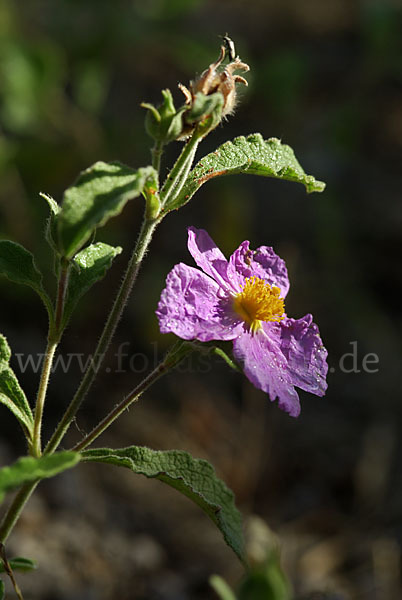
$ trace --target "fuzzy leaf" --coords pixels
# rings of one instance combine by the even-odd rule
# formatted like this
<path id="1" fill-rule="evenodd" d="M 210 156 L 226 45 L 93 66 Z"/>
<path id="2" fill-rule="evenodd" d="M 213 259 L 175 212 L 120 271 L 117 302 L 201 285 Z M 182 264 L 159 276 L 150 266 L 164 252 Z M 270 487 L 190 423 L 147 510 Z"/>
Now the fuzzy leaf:
<path id="1" fill-rule="evenodd" d="M 113 247 L 102 242 L 98 242 L 89 246 L 78 253 L 74 259 L 75 267 L 71 269 L 68 286 L 63 317 L 63 327 L 66 325 L 78 301 L 95 283 L 103 278 L 111 265 L 114 258 L 123 251 L 121 247 Z"/>
<path id="2" fill-rule="evenodd" d="M 11 350 L 8 344 L 7 340 L 4 335 L 0 334 L 0 365 L 3 361 L 4 362 L 8 364 L 10 360 L 11 356 Z"/>
<path id="3" fill-rule="evenodd" d="M 20 386 L 16 377 L 13 371 L 9 366 L 9 362 L 11 355 L 11 351 L 5 337 L 0 333 L 0 403 L 5 405 L 14 415 L 17 418 L 29 440 L 32 439 L 34 419 L 29 404 L 23 391 Z"/>
<path id="4" fill-rule="evenodd" d="M 61 209 L 57 202 L 48 194 L 41 192 L 39 194 L 42 198 L 46 200 L 50 210 L 50 213 L 46 223 L 45 232 L 45 237 L 51 248 L 54 252 L 58 252 L 57 245 L 57 216 Z"/>
<path id="5" fill-rule="evenodd" d="M 65 470 L 73 467 L 80 461 L 81 457 L 79 453 L 69 451 L 65 451 L 49 455 L 45 455 L 38 458 L 30 457 L 22 457 L 10 466 L 4 467 L 0 470 L 0 502 L 2 501 L 6 492 L 21 485 L 38 480 L 55 476 Z"/>
<path id="6" fill-rule="evenodd" d="M 163 451 L 156 451 L 148 448 L 132 446 L 127 448 L 119 449 L 93 449 L 82 452 L 85 461 L 94 461 L 107 463 L 128 468 L 135 473 L 144 475 L 149 478 L 156 478 L 174 488 L 189 498 L 203 509 L 221 531 L 226 542 L 234 551 L 240 559 L 244 561 L 244 555 L 241 517 L 235 505 L 233 492 L 228 489 L 224 482 L 217 477 L 213 468 L 206 460 L 196 459 L 186 452 L 177 450 Z"/>
<path id="7" fill-rule="evenodd" d="M 66 190 L 61 210 L 57 216 L 58 226 L 58 243 L 60 252 L 70 259 L 85 243 L 90 237 L 96 228 L 105 224 L 108 219 L 120 213 L 128 200 L 132 199 L 140 195 L 149 176 L 155 176 L 155 170 L 151 167 L 142 168 L 134 170 L 117 162 L 109 163 L 99 162 L 82 172 L 73 186 Z"/>
<path id="8" fill-rule="evenodd" d="M 29 571 L 34 570 L 38 567 L 35 562 L 29 559 L 21 557 L 16 557 L 8 561 L 13 571 L 17 570 L 22 571 Z M 5 572 L 4 564 L 0 561 L 0 573 Z"/>
<path id="9" fill-rule="evenodd" d="M 305 185 L 307 192 L 320 192 L 324 190 L 326 184 L 316 180 L 312 175 L 306 175 L 296 158 L 292 149 L 288 146 L 283 144 L 276 138 L 265 139 L 259 134 L 252 134 L 247 137 L 241 136 L 225 143 L 215 151 L 203 157 L 192 170 L 180 194 L 171 204 L 167 203 L 166 208 L 170 210 L 178 208 L 188 202 L 197 190 L 206 182 L 215 177 L 224 175 L 244 173 L 298 182 Z"/>
<path id="10" fill-rule="evenodd" d="M 46 193 L 40 191 L 39 195 L 46 200 L 50 209 L 51 214 L 56 215 L 58 214 L 60 210 L 60 206 L 58 204 L 53 198 L 53 197 Z"/>
<path id="11" fill-rule="evenodd" d="M 4 584 L 4 583 L 1 579 L 0 581 L 0 600 L 3 600 L 4 598 L 5 591 Z"/>
<path id="12" fill-rule="evenodd" d="M 7 240 L 0 240 L 0 275 L 3 275 L 13 282 L 30 286 L 36 291 L 42 300 L 48 312 L 49 318 L 52 322 L 53 316 L 53 309 L 51 301 L 44 289 L 42 285 L 42 276 L 35 263 L 33 255 L 20 244 Z"/>
<path id="13" fill-rule="evenodd" d="M 44 293 L 42 286 L 42 276 L 35 263 L 33 255 L 20 244 L 7 240 L 0 240 L 0 274 L 3 275 L 13 282 L 28 285 L 40 293 Z"/>

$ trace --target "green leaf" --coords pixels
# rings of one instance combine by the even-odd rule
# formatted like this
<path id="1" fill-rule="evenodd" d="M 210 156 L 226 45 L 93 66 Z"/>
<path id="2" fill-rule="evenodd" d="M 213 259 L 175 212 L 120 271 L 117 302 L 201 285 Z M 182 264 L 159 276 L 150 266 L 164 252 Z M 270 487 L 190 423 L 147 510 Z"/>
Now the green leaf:
<path id="1" fill-rule="evenodd" d="M 0 403 L 4 404 L 14 415 L 20 423 L 28 440 L 32 440 L 34 419 L 29 404 L 23 391 L 20 386 L 16 377 L 13 371 L 9 366 L 9 362 L 11 355 L 11 351 L 6 339 L 1 333 L 0 336 Z"/>
<path id="2" fill-rule="evenodd" d="M 211 586 L 217 594 L 221 600 L 236 600 L 236 597 L 233 592 L 228 585 L 220 576 L 216 575 L 212 575 L 209 580 Z"/>
<path id="3" fill-rule="evenodd" d="M 4 335 L 0 334 L 0 364 L 3 362 L 8 364 L 10 360 L 11 356 L 11 350 L 8 344 L 7 340 Z"/>
<path id="4" fill-rule="evenodd" d="M 171 204 L 167 203 L 166 208 L 170 210 L 178 208 L 188 202 L 197 190 L 206 182 L 215 177 L 224 175 L 244 173 L 298 182 L 305 185 L 307 192 L 322 192 L 325 187 L 324 183 L 316 180 L 312 175 L 306 175 L 296 158 L 292 149 L 275 138 L 264 140 L 260 134 L 253 134 L 246 137 L 239 137 L 225 143 L 214 152 L 203 157 L 192 170 L 180 194 Z"/>
<path id="5" fill-rule="evenodd" d="M 94 461 L 107 463 L 128 468 L 135 473 L 144 475 L 149 478 L 156 478 L 174 488 L 189 498 L 203 509 L 221 531 L 226 542 L 234 551 L 241 560 L 245 562 L 243 543 L 241 516 L 235 506 L 233 492 L 227 488 L 224 482 L 217 477 L 213 468 L 207 461 L 200 459 L 195 459 L 187 452 L 175 450 L 165 451 L 156 451 L 148 448 L 132 446 L 127 448 L 119 449 L 93 449 L 82 452 L 85 461 Z"/>
<path id="6" fill-rule="evenodd" d="M 46 222 L 45 233 L 45 237 L 51 248 L 54 252 L 58 253 L 57 242 L 57 216 L 61 209 L 61 208 L 53 198 L 48 194 L 41 192 L 39 194 L 48 204 L 50 211 L 49 217 Z"/>
<path id="7" fill-rule="evenodd" d="M 56 215 L 58 214 L 60 210 L 60 206 L 58 204 L 53 198 L 53 197 L 48 194 L 43 192 L 39 192 L 39 195 L 46 200 L 49 206 L 51 213 L 51 214 Z"/>
<path id="8" fill-rule="evenodd" d="M 13 570 L 26 571 L 36 570 L 37 566 L 35 562 L 29 559 L 21 557 L 16 557 L 9 560 L 9 564 Z M 4 564 L 0 561 L 0 573 L 5 572 Z"/>
<path id="9" fill-rule="evenodd" d="M 29 286 L 36 290 L 42 290 L 42 275 L 35 264 L 33 255 L 20 244 L 7 240 L 0 240 L 0 274 L 4 275 L 11 281 Z"/>
<path id="10" fill-rule="evenodd" d="M 111 265 L 114 258 L 123 251 L 121 247 L 114 247 L 101 242 L 89 246 L 78 253 L 74 259 L 75 267 L 71 268 L 65 303 L 65 307 L 63 317 L 63 328 L 66 325 L 76 305 L 81 297 L 98 281 L 102 279 Z"/>
<path id="11" fill-rule="evenodd" d="M 7 240 L 0 240 L 0 275 L 3 275 L 13 282 L 29 286 L 35 290 L 41 298 L 45 305 L 48 311 L 51 321 L 53 317 L 53 308 L 50 300 L 42 285 L 42 275 L 35 263 L 33 255 L 20 244 Z"/>
<path id="12" fill-rule="evenodd" d="M 1 579 L 0 581 L 0 600 L 3 600 L 4 598 L 5 591 L 4 584 L 4 583 Z"/>
<path id="13" fill-rule="evenodd" d="M 27 483 L 55 476 L 65 470 L 73 467 L 80 461 L 81 457 L 79 453 L 69 451 L 65 451 L 49 455 L 45 455 L 38 458 L 30 457 L 23 457 L 17 460 L 14 464 L 0 469 L 0 502 L 2 501 L 6 492 L 14 488 Z"/>
<path id="14" fill-rule="evenodd" d="M 93 166 L 82 172 L 73 186 L 66 190 L 61 210 L 57 217 L 58 225 L 58 243 L 60 252 L 67 258 L 71 258 L 85 243 L 90 237 L 96 228 L 105 224 L 108 219 L 120 213 L 128 201 L 140 195 L 149 176 L 155 176 L 155 170 L 151 167 L 142 168 L 134 170 L 117 162 L 110 163 L 96 162 Z"/>

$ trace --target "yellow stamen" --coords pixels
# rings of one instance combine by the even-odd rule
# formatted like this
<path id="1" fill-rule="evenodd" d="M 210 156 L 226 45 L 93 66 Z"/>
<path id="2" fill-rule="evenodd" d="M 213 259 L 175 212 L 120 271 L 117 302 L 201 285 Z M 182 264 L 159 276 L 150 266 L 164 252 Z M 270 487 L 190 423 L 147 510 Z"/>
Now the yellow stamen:
<path id="1" fill-rule="evenodd" d="M 246 279 L 241 292 L 235 296 L 233 303 L 234 310 L 241 316 L 244 321 L 248 323 L 252 332 L 256 332 L 261 326 L 261 321 L 273 321 L 278 322 L 283 318 L 284 308 L 284 302 L 280 295 L 280 288 L 270 285 L 258 277 L 254 276 Z"/>

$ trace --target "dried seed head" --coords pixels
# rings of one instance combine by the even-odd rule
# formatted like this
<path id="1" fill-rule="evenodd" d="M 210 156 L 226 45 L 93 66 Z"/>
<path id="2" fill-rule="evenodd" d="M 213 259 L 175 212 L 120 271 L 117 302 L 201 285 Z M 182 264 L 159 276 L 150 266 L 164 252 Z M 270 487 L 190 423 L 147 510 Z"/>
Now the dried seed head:
<path id="1" fill-rule="evenodd" d="M 194 82 L 190 82 L 189 88 L 179 83 L 179 88 L 185 96 L 185 103 L 191 110 L 195 101 L 196 95 L 200 93 L 207 97 L 217 92 L 221 93 L 223 97 L 223 106 L 221 116 L 222 117 L 232 113 L 236 105 L 236 83 L 241 83 L 247 86 L 247 81 L 239 75 L 234 75 L 234 71 L 242 71 L 246 72 L 250 70 L 249 66 L 241 61 L 240 57 L 234 57 L 235 49 L 233 41 L 227 35 L 223 37 L 225 44 L 221 46 L 218 59 L 207 68 Z M 189 125 L 180 138 L 190 135 L 195 125 Z M 220 69 L 221 65 L 225 58 L 226 53 L 231 61 L 222 69 Z"/>
<path id="2" fill-rule="evenodd" d="M 196 92 L 201 92 L 206 95 L 209 95 L 216 92 L 221 92 L 224 98 L 224 104 L 222 116 L 229 114 L 233 111 L 236 101 L 236 83 L 242 83 L 247 86 L 247 82 L 243 77 L 232 74 L 238 70 L 249 72 L 249 66 L 241 61 L 238 56 L 222 70 L 218 70 L 226 55 L 226 47 L 221 45 L 220 54 L 217 60 L 208 67 L 195 82 L 190 82 L 190 90 L 185 93 L 187 102 L 190 98 L 194 99 Z"/>

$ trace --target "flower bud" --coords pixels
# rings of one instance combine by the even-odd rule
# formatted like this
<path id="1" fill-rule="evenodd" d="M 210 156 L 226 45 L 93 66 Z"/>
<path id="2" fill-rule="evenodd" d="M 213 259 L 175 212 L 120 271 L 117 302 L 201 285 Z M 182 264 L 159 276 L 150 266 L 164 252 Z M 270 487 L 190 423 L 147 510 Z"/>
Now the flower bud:
<path id="1" fill-rule="evenodd" d="M 158 142 L 166 144 L 176 139 L 181 134 L 183 127 L 182 114 L 187 107 L 182 107 L 176 111 L 171 93 L 169 89 L 162 90 L 163 101 L 161 105 L 157 108 L 151 104 L 147 103 L 143 103 L 140 105 L 148 110 L 145 121 L 145 127 L 148 134 Z"/>

